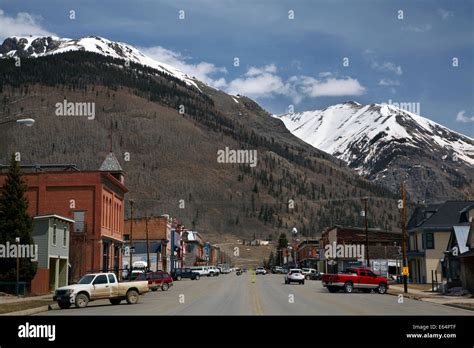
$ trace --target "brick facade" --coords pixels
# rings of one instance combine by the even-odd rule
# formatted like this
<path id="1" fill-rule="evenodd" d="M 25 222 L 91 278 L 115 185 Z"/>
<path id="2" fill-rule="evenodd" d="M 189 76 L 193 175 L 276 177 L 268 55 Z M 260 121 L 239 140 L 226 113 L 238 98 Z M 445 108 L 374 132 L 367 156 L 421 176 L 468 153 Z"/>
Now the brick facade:
<path id="1" fill-rule="evenodd" d="M 38 215 L 57 214 L 72 219 L 76 221 L 71 235 L 70 248 L 71 278 L 76 279 L 81 275 L 88 272 L 110 269 L 121 264 L 121 249 L 123 238 L 124 222 L 124 196 L 127 191 L 122 178 L 109 172 L 99 171 L 53 171 L 47 172 L 24 173 L 24 178 L 28 187 L 26 195 L 29 201 L 28 213 L 33 217 Z M 0 173 L 0 185 L 3 185 L 6 175 L 5 173 Z M 83 221 L 77 220 L 83 217 Z"/>

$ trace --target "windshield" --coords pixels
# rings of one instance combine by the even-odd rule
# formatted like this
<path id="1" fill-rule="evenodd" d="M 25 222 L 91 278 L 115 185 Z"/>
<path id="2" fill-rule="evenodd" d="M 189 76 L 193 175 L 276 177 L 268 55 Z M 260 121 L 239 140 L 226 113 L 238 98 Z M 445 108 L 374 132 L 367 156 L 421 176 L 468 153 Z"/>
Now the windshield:
<path id="1" fill-rule="evenodd" d="M 86 275 L 82 277 L 81 278 L 78 283 L 79 284 L 90 284 L 94 278 L 96 276 L 92 275 Z"/>

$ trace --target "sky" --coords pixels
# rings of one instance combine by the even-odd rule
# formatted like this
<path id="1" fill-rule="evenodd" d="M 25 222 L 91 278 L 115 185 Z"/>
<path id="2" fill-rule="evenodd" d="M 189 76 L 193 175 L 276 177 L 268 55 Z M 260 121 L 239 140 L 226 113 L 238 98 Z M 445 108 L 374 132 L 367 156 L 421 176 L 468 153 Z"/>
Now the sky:
<path id="1" fill-rule="evenodd" d="M 95 0 L 0 0 L 0 41 L 12 35 L 52 35 L 71 38 L 93 35 L 131 44 L 157 60 L 174 66 L 214 87 L 232 94 L 246 95 L 254 99 L 268 111 L 274 114 L 320 109 L 330 105 L 352 100 L 362 104 L 379 103 L 419 103 L 420 115 L 474 138 L 474 1 L 402 0 L 391 1 L 387 0 L 181 0 Z"/>

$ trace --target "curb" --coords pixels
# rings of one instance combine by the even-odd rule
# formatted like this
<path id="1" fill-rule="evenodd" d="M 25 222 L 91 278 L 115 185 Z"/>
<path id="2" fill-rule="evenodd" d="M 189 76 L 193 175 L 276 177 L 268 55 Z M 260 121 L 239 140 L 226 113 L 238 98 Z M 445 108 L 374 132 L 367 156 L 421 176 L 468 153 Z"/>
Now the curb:
<path id="1" fill-rule="evenodd" d="M 28 316 L 43 312 L 45 312 L 53 309 L 57 309 L 59 308 L 56 303 L 52 305 L 44 306 L 29 309 L 20 311 L 5 313 L 1 315 L 3 316 Z"/>
<path id="2" fill-rule="evenodd" d="M 404 298 L 408 298 L 420 301 L 423 301 L 421 297 L 417 297 L 416 295 L 412 294 L 406 294 L 402 292 L 387 292 L 388 295 L 397 296 L 401 294 Z"/>
<path id="3" fill-rule="evenodd" d="M 461 303 L 440 303 L 428 301 L 423 300 L 423 297 L 418 297 L 415 295 L 408 294 L 402 293 L 387 292 L 387 294 L 394 296 L 398 296 L 400 294 L 404 295 L 402 296 L 404 297 L 428 303 L 435 303 L 441 305 L 446 306 L 463 309 L 465 310 L 474 311 L 473 307 L 465 306 Z"/>

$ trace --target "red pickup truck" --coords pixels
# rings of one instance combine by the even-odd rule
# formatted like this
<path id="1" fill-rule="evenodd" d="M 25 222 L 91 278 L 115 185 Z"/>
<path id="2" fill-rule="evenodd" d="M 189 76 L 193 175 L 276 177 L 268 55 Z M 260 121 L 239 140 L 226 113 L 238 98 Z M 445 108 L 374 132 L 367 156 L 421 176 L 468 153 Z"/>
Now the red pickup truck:
<path id="1" fill-rule="evenodd" d="M 326 274 L 322 276 L 322 285 L 328 289 L 332 294 L 342 289 L 347 293 L 352 293 L 354 289 L 358 289 L 368 293 L 374 290 L 381 294 L 385 294 L 388 289 L 388 279 L 384 277 L 376 275 L 373 271 L 368 268 L 350 268 L 343 272 L 336 274 Z"/>

